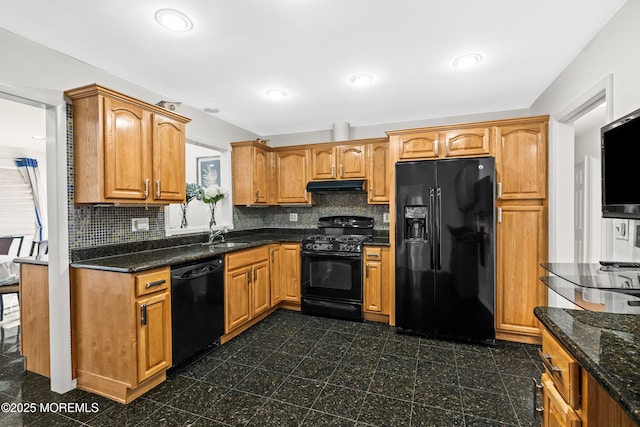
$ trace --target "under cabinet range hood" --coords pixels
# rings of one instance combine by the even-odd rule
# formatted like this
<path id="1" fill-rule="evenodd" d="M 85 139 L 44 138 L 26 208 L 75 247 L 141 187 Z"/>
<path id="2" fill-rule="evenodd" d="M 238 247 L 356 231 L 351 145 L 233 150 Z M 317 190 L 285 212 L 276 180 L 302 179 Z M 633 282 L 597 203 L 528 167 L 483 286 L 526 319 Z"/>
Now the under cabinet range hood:
<path id="1" fill-rule="evenodd" d="M 360 193 L 365 192 L 365 180 L 332 180 L 328 181 L 312 181 L 307 184 L 306 189 L 308 192 L 315 193 L 324 193 L 347 192 L 356 192 Z"/>

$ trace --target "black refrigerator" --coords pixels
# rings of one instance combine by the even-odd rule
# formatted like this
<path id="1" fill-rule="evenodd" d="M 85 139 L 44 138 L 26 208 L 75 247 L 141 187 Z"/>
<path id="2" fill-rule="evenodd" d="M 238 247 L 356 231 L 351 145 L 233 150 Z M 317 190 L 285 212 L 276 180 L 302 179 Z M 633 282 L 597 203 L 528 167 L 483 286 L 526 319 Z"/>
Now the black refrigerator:
<path id="1" fill-rule="evenodd" d="M 491 344 L 495 342 L 495 159 L 491 157 L 403 162 L 396 164 L 396 325 L 398 332 Z"/>

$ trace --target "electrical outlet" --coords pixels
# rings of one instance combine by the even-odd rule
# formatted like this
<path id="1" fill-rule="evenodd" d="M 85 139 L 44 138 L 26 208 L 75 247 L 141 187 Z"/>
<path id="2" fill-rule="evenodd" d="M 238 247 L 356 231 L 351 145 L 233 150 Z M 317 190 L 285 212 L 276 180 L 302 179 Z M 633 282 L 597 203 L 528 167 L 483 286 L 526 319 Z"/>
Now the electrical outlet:
<path id="1" fill-rule="evenodd" d="M 390 215 L 387 211 L 387 213 L 383 213 L 383 222 L 385 223 L 389 223 L 390 221 Z"/>
<path id="2" fill-rule="evenodd" d="M 149 229 L 149 218 L 132 218 L 131 221 L 131 231 L 148 231 Z"/>
<path id="3" fill-rule="evenodd" d="M 629 240 L 629 221 L 624 219 L 615 219 L 614 222 L 614 235 L 616 239 L 621 240 Z"/>
<path id="4" fill-rule="evenodd" d="M 289 221 L 292 222 L 297 222 L 298 220 L 298 214 L 296 213 L 290 213 L 289 216 Z"/>

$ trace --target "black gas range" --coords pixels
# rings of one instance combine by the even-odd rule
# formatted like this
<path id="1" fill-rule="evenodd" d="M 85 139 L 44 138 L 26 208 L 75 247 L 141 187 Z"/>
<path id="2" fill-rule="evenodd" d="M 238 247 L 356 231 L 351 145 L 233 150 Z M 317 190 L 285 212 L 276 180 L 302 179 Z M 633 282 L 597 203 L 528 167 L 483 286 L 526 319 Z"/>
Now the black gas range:
<path id="1" fill-rule="evenodd" d="M 373 237 L 373 218 L 357 216 L 334 216 L 320 218 L 318 222 L 318 233 L 307 237 L 302 241 L 302 278 L 301 282 L 302 294 L 301 309 L 303 314 L 312 314 L 354 320 L 362 320 L 363 278 L 363 243 Z"/>

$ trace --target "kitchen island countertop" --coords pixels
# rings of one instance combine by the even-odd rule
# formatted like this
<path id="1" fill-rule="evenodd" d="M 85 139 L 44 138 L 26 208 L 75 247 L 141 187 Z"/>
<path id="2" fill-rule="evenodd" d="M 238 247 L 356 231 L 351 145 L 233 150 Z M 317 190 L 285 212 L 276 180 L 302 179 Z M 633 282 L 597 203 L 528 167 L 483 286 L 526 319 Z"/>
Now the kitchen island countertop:
<path id="1" fill-rule="evenodd" d="M 640 425 L 640 316 L 632 314 L 618 314 L 537 306 L 534 310 L 535 315 L 549 331 L 569 352 L 586 371 L 599 383 L 630 417 L 634 421 Z"/>

